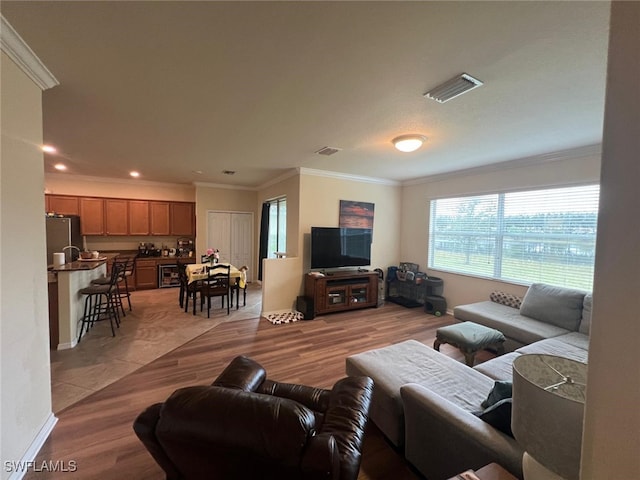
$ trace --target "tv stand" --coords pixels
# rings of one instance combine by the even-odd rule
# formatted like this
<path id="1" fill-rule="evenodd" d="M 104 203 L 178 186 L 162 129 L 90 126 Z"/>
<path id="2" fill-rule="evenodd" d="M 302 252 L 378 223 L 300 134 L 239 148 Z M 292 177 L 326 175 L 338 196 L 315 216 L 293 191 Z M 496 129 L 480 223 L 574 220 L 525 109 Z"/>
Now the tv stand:
<path id="1" fill-rule="evenodd" d="M 353 271 L 349 272 L 337 272 L 327 273 L 321 277 L 310 275 L 305 275 L 305 297 L 313 301 L 314 315 L 320 315 L 329 313 L 377 306 L 378 284 L 378 274 L 374 272 L 364 272 Z"/>

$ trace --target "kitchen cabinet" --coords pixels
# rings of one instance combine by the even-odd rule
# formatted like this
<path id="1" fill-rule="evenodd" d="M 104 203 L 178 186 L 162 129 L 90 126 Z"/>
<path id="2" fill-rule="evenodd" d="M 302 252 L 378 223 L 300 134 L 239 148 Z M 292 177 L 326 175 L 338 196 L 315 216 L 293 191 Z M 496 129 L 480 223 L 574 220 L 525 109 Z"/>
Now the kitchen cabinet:
<path id="1" fill-rule="evenodd" d="M 46 212 L 51 212 L 64 215 L 79 215 L 79 197 L 72 196 L 46 195 Z"/>
<path id="2" fill-rule="evenodd" d="M 150 204 L 150 235 L 170 235 L 170 206 L 169 202 L 158 202 L 152 201 Z"/>
<path id="3" fill-rule="evenodd" d="M 155 259 L 137 259 L 135 271 L 136 271 L 136 289 L 151 289 L 158 288 L 157 277 L 157 265 Z"/>
<path id="4" fill-rule="evenodd" d="M 105 222 L 105 226 L 104 230 L 107 235 L 129 235 L 128 218 L 128 201 L 120 199 L 104 199 Z"/>
<path id="5" fill-rule="evenodd" d="M 188 236 L 195 236 L 195 207 L 194 203 L 170 203 L 170 215 L 171 235 Z"/>
<path id="6" fill-rule="evenodd" d="M 79 207 L 81 230 L 82 235 L 105 235 L 104 222 L 104 198 L 79 197 Z"/>
<path id="7" fill-rule="evenodd" d="M 149 201 L 143 200 L 129 200 L 129 235 L 150 235 L 150 228 Z"/>

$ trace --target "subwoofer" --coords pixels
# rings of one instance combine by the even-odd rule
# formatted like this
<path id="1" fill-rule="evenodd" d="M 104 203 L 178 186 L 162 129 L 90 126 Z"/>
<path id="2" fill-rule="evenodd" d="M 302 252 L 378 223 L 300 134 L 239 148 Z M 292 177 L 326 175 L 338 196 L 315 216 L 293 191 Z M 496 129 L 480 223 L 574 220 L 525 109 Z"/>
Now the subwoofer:
<path id="1" fill-rule="evenodd" d="M 298 296 L 296 302 L 296 310 L 302 313 L 304 317 L 304 320 L 311 320 L 315 318 L 314 303 L 313 299 L 306 297 L 302 296 Z"/>

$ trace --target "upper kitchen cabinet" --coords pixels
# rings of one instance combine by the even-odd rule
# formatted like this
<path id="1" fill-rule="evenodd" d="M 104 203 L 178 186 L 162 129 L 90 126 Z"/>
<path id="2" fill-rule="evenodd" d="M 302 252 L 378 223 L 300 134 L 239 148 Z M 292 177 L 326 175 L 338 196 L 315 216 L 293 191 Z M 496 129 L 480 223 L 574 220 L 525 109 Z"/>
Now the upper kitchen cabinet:
<path id="1" fill-rule="evenodd" d="M 128 201 L 121 199 L 104 199 L 105 221 L 105 229 L 106 235 L 129 235 L 128 214 Z"/>
<path id="2" fill-rule="evenodd" d="M 78 197 L 74 196 L 46 195 L 46 211 L 58 214 L 67 215 L 79 215 L 79 201 Z"/>
<path id="3" fill-rule="evenodd" d="M 129 231 L 130 235 L 150 235 L 150 212 L 149 201 L 143 200 L 129 200 Z"/>
<path id="4" fill-rule="evenodd" d="M 105 235 L 104 220 L 105 214 L 104 199 L 101 198 L 79 197 L 79 211 L 81 219 L 81 233 L 84 235 Z"/>
<path id="5" fill-rule="evenodd" d="M 169 202 L 157 202 L 153 201 L 149 203 L 150 211 L 150 235 L 170 235 L 171 230 L 170 225 L 170 206 Z"/>
<path id="6" fill-rule="evenodd" d="M 195 205 L 192 203 L 171 203 L 171 213 L 170 217 L 171 231 L 171 235 L 186 236 L 195 236 Z"/>

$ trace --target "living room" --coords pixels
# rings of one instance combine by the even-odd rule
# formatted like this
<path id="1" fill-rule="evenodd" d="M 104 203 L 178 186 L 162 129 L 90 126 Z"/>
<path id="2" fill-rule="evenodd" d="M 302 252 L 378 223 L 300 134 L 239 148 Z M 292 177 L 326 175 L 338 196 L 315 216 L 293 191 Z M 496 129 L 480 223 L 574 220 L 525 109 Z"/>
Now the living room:
<path id="1" fill-rule="evenodd" d="M 637 327 L 632 321 L 633 304 L 629 298 L 637 285 L 635 277 L 637 234 L 626 226 L 628 209 L 637 202 L 634 195 L 635 173 L 634 164 L 633 153 L 638 137 L 624 132 L 637 116 L 637 98 L 616 100 L 615 108 L 605 120 L 605 148 L 593 144 L 538 156 L 521 157 L 516 162 L 424 179 L 414 184 L 394 185 L 320 174 L 316 171 L 297 170 L 285 179 L 253 192 L 243 192 L 242 196 L 255 196 L 255 212 L 260 203 L 277 195 L 286 195 L 292 206 L 290 211 L 292 222 L 288 227 L 288 252 L 301 261 L 295 276 L 300 283 L 280 299 L 278 294 L 273 309 L 282 308 L 282 300 L 290 305 L 300 288 L 308 251 L 305 237 L 311 225 L 336 225 L 338 215 L 338 201 L 343 199 L 373 202 L 376 210 L 372 266 L 386 267 L 403 260 L 415 260 L 426 266 L 426 246 L 428 242 L 428 202 L 431 198 L 508 189 L 599 182 L 606 202 L 599 235 L 595 286 L 594 331 L 591 348 L 590 384 L 602 387 L 593 391 L 587 409 L 585 439 L 584 478 L 628 478 L 638 461 L 627 453 L 634 448 L 634 437 L 623 433 L 638 431 L 630 426 L 631 418 L 618 412 L 604 427 L 596 421 L 596 411 L 611 410 L 610 405 L 622 403 L 631 407 L 638 400 L 628 382 L 623 391 L 609 375 L 623 362 L 632 368 L 637 360 L 629 355 Z M 41 287 L 40 261 L 27 262 L 9 257 L 9 247 L 39 249 L 42 235 L 42 187 L 49 182 L 42 171 L 42 158 L 3 141 L 3 190 L 3 399 L 3 458 L 20 458 L 50 413 L 48 351 L 42 330 L 44 306 L 36 288 L 21 281 L 4 286 L 11 273 L 19 269 Z M 437 272 L 445 279 L 447 299 L 453 306 L 487 297 L 489 292 L 499 288 L 522 294 L 525 287 Z M 38 143 L 38 123 L 41 119 L 36 103 L 41 99 L 32 86 L 19 89 L 19 98 L 27 98 L 36 120 L 27 137 Z M 226 194 L 228 189 L 196 186 L 194 194 L 197 203 L 200 196 Z M 30 374 L 18 379 L 8 371 L 18 361 Z M 612 91 L 613 86 L 626 87 L 620 77 L 614 77 L 608 87 L 612 103 L 617 98 Z M 9 211 L 11 205 L 21 204 L 21 216 Z M 626 67 L 615 62 L 610 68 L 633 68 L 632 57 Z M 626 248 L 629 254 L 625 262 L 616 261 Z M 10 106 L 3 93 L 3 111 Z M 607 328 L 597 322 L 601 318 L 607 318 Z M 25 304 L 34 306 L 29 314 L 25 314 Z M 633 50 L 623 46 L 620 50 L 630 55 Z M 15 439 L 14 446 L 7 445 L 7 438 Z M 15 292 L 20 302 L 9 301 Z M 633 29 L 627 29 L 633 46 Z M 621 13 L 622 17 L 631 15 L 632 9 Z M 212 207 L 202 204 L 203 212 Z M 27 360 L 20 351 L 28 352 Z M 23 325 L 28 318 L 30 328 Z"/>

